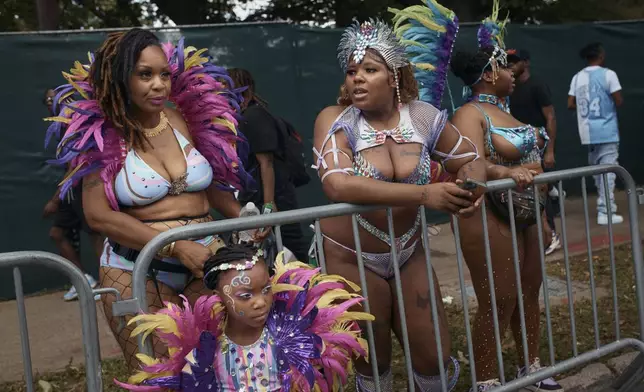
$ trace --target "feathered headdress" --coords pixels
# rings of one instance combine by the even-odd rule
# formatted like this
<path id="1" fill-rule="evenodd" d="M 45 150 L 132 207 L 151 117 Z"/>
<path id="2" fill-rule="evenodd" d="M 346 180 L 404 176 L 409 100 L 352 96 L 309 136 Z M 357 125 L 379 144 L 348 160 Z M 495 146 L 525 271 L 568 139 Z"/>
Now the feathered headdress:
<path id="1" fill-rule="evenodd" d="M 406 56 L 414 67 L 414 75 L 418 85 L 420 100 L 431 104 L 440 109 L 445 87 L 449 88 L 447 76 L 453 48 L 459 28 L 458 19 L 454 12 L 444 7 L 433 0 L 425 0 L 425 5 L 411 6 L 401 10 L 393 8 L 387 9 L 393 14 L 394 32 L 405 49 Z M 437 161 L 431 161 L 431 182 L 440 182 L 449 181 L 451 177 Z"/>
<path id="2" fill-rule="evenodd" d="M 421 5 L 411 6 L 401 10 L 389 7 L 389 11 L 393 13 L 394 31 L 405 47 L 406 53 L 415 69 L 415 77 L 419 86 L 419 99 L 440 109 L 443 95 L 447 82 L 447 74 L 454 44 L 459 28 L 458 19 L 454 12 L 442 6 L 434 0 L 425 0 L 425 6 Z"/>
<path id="3" fill-rule="evenodd" d="M 493 5 L 493 10 L 491 15 L 482 21 L 477 33 L 478 42 L 479 48 L 494 47 L 498 47 L 502 49 L 505 49 L 504 39 L 506 30 L 506 26 L 509 20 L 507 16 L 502 22 L 498 20 L 500 9 L 500 0 L 494 0 Z"/>
<path id="4" fill-rule="evenodd" d="M 373 315 L 347 310 L 363 301 L 363 297 L 345 290 L 347 286 L 357 293 L 359 286 L 339 276 L 322 274 L 319 269 L 299 262 L 284 264 L 282 251 L 275 262 L 276 271 L 271 281 L 274 295 L 273 307 L 268 317 L 266 327 L 274 345 L 276 363 L 267 366 L 277 366 L 281 384 L 281 391 L 320 392 L 338 391 L 341 385 L 346 384 L 352 356 L 367 356 L 367 344 L 360 336 L 357 320 L 373 320 Z M 196 302 L 193 311 L 185 299 L 183 308 L 173 304 L 155 314 L 135 316 L 128 324 L 140 323 L 131 334 L 146 337 L 154 332 L 169 349 L 169 358 L 159 360 L 140 354 L 136 357 L 143 363 L 141 371 L 131 377 L 127 384 L 114 380 L 117 385 L 132 391 L 159 391 L 166 390 L 204 392 L 212 391 L 218 377 L 212 367 L 215 355 L 222 355 L 222 337 L 225 325 L 225 309 L 220 298 L 216 295 L 202 297 Z"/>
<path id="5" fill-rule="evenodd" d="M 353 60 L 360 64 L 363 60 L 367 49 L 372 49 L 379 53 L 384 59 L 391 70 L 396 70 L 409 64 L 404 47 L 394 33 L 391 27 L 381 20 L 375 20 L 371 19 L 359 25 L 357 21 L 346 29 L 342 35 L 338 48 L 338 58 L 342 70 L 346 72 L 350 62 Z"/>
<path id="6" fill-rule="evenodd" d="M 246 151 L 246 139 L 236 131 L 237 122 L 236 115 L 241 99 L 239 92 L 226 90 L 222 82 L 232 83 L 225 69 L 212 64 L 205 53 L 207 49 L 198 50 L 193 47 L 184 47 L 183 37 L 176 46 L 170 43 L 162 45 L 171 69 L 172 90 L 169 99 L 181 113 L 188 126 L 196 148 L 209 162 L 213 170 L 213 180 L 224 190 L 243 189 L 253 184 L 252 178 L 244 169 L 243 162 L 237 151 Z M 113 181 L 123 164 L 128 148 L 121 133 L 104 115 L 89 83 L 89 71 L 95 57 L 90 53 L 89 64 L 84 65 L 77 61 L 71 71 L 63 74 L 68 83 L 55 89 L 53 108 L 57 116 L 44 119 L 53 122 L 47 131 L 45 146 L 54 137 L 60 140 L 57 150 L 57 159 L 47 162 L 56 165 L 69 165 L 71 169 L 61 184 L 61 198 L 86 175 L 98 171 L 105 184 L 105 192 L 112 208 L 119 209 L 113 188 Z"/>
<path id="7" fill-rule="evenodd" d="M 495 78 L 499 70 L 499 64 L 503 66 L 507 66 L 507 54 L 505 51 L 505 44 L 504 40 L 506 32 L 506 26 L 509 19 L 509 14 L 502 22 L 498 19 L 500 11 L 500 0 L 494 0 L 492 14 L 482 21 L 477 33 L 478 44 L 480 49 L 485 48 L 493 48 L 490 59 L 481 72 L 483 73 L 488 66 L 490 66 Z M 509 113 L 509 97 L 505 97 L 501 99 L 500 107 L 504 110 Z M 463 95 L 466 100 L 470 99 L 472 94 L 471 87 L 467 85 L 463 91 Z"/>

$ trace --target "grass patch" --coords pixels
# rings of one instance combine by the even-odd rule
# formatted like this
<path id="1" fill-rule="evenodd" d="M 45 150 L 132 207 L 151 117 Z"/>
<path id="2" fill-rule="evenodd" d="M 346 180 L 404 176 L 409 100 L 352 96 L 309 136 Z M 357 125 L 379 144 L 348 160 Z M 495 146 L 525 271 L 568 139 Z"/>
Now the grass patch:
<path id="1" fill-rule="evenodd" d="M 614 251 L 614 255 L 616 263 L 616 274 L 618 286 L 622 286 L 625 282 L 634 280 L 634 275 L 631 244 L 626 244 L 615 247 Z M 595 284 L 599 287 L 611 288 L 612 280 L 611 266 L 609 248 L 604 250 L 593 252 L 592 261 Z M 571 279 L 577 281 L 590 284 L 590 271 L 588 254 L 571 258 L 569 263 Z M 547 263 L 547 271 L 548 275 L 562 279 L 566 279 L 565 260 Z"/>
<path id="2" fill-rule="evenodd" d="M 85 371 L 83 367 L 79 367 L 73 366 L 70 362 L 63 371 L 35 375 L 36 391 L 46 391 L 49 386 L 51 392 L 83 392 L 87 391 L 86 384 Z M 112 382 L 115 377 L 122 381 L 127 380 L 129 373 L 124 360 L 120 359 L 107 359 L 102 361 L 102 366 L 103 392 L 119 392 L 124 391 Z M 0 383 L 0 391 L 7 392 L 27 392 L 25 381 L 16 381 L 18 382 Z"/>
<path id="3" fill-rule="evenodd" d="M 621 338 L 639 337 L 638 327 L 639 320 L 636 298 L 632 255 L 630 243 L 615 248 L 615 263 Z M 605 344 L 615 341 L 615 323 L 612 293 L 612 283 L 609 250 L 595 252 L 593 259 L 595 286 L 605 288 L 610 295 L 598 299 L 597 306 L 598 329 L 600 344 Z M 551 307 L 552 330 L 556 362 L 573 357 L 569 307 L 565 305 Z M 591 300 L 581 300 L 574 303 L 578 353 L 583 353 L 595 349 L 595 333 Z M 36 380 L 43 380 L 52 385 L 52 391 L 66 391 L 75 392 L 85 391 L 85 382 L 84 369 L 69 365 L 64 371 L 36 376 Z M 468 353 L 462 307 L 450 305 L 446 308 L 451 334 L 453 355 L 463 354 L 461 359 L 467 359 Z M 112 382 L 115 377 L 121 380 L 126 380 L 129 374 L 123 360 L 117 359 L 103 360 L 103 378 L 104 392 L 120 391 Z M 518 358 L 509 330 L 503 340 L 502 347 L 506 380 L 514 380 Z M 406 375 L 403 352 L 398 344 L 394 343 L 392 370 L 394 377 L 394 391 L 406 390 Z M 571 279 L 588 284 L 590 279 L 588 257 L 581 256 L 570 259 Z M 540 356 L 544 365 L 548 364 L 550 355 L 547 337 L 545 312 L 542 312 L 542 319 Z M 461 376 L 456 388 L 456 392 L 465 392 L 469 390 L 470 380 L 470 369 L 468 364 L 461 360 Z M 565 279 L 565 269 L 563 261 L 548 264 L 547 269 L 549 275 Z M 26 392 L 24 381 L 0 384 L 0 390 L 8 392 Z M 345 391 L 355 391 L 352 381 Z M 470 320 L 473 320 L 474 313 L 470 311 Z"/>
<path id="4" fill-rule="evenodd" d="M 631 245 L 625 244 L 615 248 L 615 264 L 618 300 L 618 309 L 620 318 L 619 329 L 621 338 L 639 338 L 639 321 Z M 609 249 L 594 252 L 593 259 L 595 286 L 605 288 L 609 295 L 597 300 L 598 333 L 601 346 L 615 341 L 615 320 L 612 293 L 612 285 Z M 462 359 L 469 359 L 463 311 L 461 306 L 447 306 L 446 310 L 452 343 L 452 355 L 462 354 L 461 361 L 461 374 L 455 392 L 467 392 L 471 383 L 470 367 Z M 551 306 L 551 321 L 555 361 L 561 361 L 573 357 L 573 348 L 570 314 L 568 305 Z M 577 349 L 579 354 L 595 349 L 595 333 L 592 302 L 588 300 L 580 300 L 574 303 L 577 344 Z M 519 359 L 510 331 L 507 331 L 502 342 L 505 376 L 507 381 L 515 379 Z M 407 377 L 404 365 L 404 354 L 397 342 L 394 346 L 393 356 L 400 360 L 393 362 L 394 386 L 393 390 L 398 391 L 407 390 Z M 571 279 L 589 284 L 588 257 L 579 256 L 570 259 Z M 541 312 L 541 322 L 540 357 L 544 366 L 548 365 L 550 357 L 545 312 Z M 549 275 L 565 279 L 565 269 L 562 261 L 548 264 L 547 269 Z M 470 322 L 476 314 L 470 310 Z M 615 355 L 601 359 L 604 363 Z M 354 391 L 352 387 L 344 390 Z M 559 378 L 568 375 L 563 373 Z M 491 350 L 496 350 L 492 345 Z"/>

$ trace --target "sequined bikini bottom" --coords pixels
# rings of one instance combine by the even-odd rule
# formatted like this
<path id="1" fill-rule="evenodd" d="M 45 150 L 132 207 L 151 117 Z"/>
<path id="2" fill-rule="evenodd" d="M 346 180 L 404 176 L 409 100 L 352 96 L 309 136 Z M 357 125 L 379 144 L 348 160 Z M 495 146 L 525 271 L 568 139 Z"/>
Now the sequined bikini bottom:
<path id="1" fill-rule="evenodd" d="M 391 252 L 383 253 L 375 253 L 361 252 L 365 267 L 384 279 L 388 280 L 394 277 L 394 272 L 395 264 Z M 406 247 L 407 244 L 416 233 L 420 225 L 421 217 L 419 209 L 413 227 L 400 237 L 396 238 L 395 242 L 398 258 L 398 265 L 400 269 L 410 259 L 414 252 L 419 240 L 414 241 L 410 246 Z M 358 214 L 357 217 L 358 223 L 368 232 L 388 245 L 392 247 L 390 236 L 370 223 Z M 323 237 L 339 247 L 356 254 L 356 251 L 336 241 L 322 233 Z"/>

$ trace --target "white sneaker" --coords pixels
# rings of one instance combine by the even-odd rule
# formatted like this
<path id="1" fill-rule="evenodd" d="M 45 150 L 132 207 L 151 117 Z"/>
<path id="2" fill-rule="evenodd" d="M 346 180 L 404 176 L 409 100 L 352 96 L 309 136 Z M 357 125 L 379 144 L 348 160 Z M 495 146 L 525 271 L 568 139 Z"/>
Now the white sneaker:
<path id="1" fill-rule="evenodd" d="M 63 297 L 64 301 L 72 301 L 77 299 L 78 297 L 78 295 L 75 286 L 73 286 L 67 291 L 69 292 L 65 293 Z"/>
<path id="2" fill-rule="evenodd" d="M 544 380 L 528 386 L 523 389 L 535 392 L 545 392 L 549 391 L 564 392 L 564 388 L 559 384 L 552 378 L 548 378 Z M 542 369 L 540 361 L 537 357 L 526 372 L 525 367 L 519 368 L 517 372 L 517 379 L 533 373 L 537 372 Z"/>
<path id="3" fill-rule="evenodd" d="M 598 213 L 597 222 L 600 225 L 608 225 L 608 215 L 605 213 Z M 617 214 L 613 214 L 611 215 L 612 219 L 612 224 L 618 224 L 622 223 L 624 219 L 621 215 Z"/>
<path id="4" fill-rule="evenodd" d="M 498 379 L 493 379 L 481 382 L 477 382 L 477 384 L 476 388 L 472 387 L 473 388 L 470 388 L 469 392 L 481 392 L 490 391 L 497 387 L 502 386 Z"/>
<path id="5" fill-rule="evenodd" d="M 66 301 L 72 301 L 77 299 L 78 298 L 78 294 L 76 289 L 73 285 L 68 291 L 68 292 L 64 294 L 63 299 Z M 94 289 L 98 284 L 94 278 L 90 275 L 89 274 L 85 274 L 85 278 L 86 278 L 91 288 Z M 100 295 L 96 295 L 94 300 L 96 300 L 100 299 Z"/>
<path id="6" fill-rule="evenodd" d="M 557 234 L 553 232 L 552 237 L 552 239 L 550 245 L 546 248 L 545 253 L 545 255 L 549 255 L 556 251 L 556 250 L 561 249 L 561 245 L 560 236 Z"/>
<path id="7" fill-rule="evenodd" d="M 552 198 L 557 198 L 559 197 L 559 193 L 557 187 L 555 187 L 553 186 L 549 192 L 549 196 Z"/>
<path id="8" fill-rule="evenodd" d="M 560 197 L 560 195 L 557 187 L 552 187 L 548 194 L 551 198 L 556 199 Z M 564 192 L 562 193 L 564 200 L 566 197 L 566 191 L 562 191 Z"/>

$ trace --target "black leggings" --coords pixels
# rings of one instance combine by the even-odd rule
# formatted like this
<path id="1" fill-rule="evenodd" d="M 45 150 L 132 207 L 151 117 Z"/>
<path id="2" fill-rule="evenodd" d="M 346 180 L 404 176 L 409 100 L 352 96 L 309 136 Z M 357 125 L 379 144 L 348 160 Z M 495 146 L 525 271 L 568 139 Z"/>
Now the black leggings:
<path id="1" fill-rule="evenodd" d="M 559 214 L 560 208 L 558 199 L 550 197 L 549 193 L 556 185 L 551 183 L 548 186 L 548 193 L 546 194 L 545 207 L 545 211 L 548 224 L 553 233 L 556 233 L 555 217 Z M 542 167 L 545 172 L 549 172 L 556 170 L 543 167 L 543 162 Z"/>

